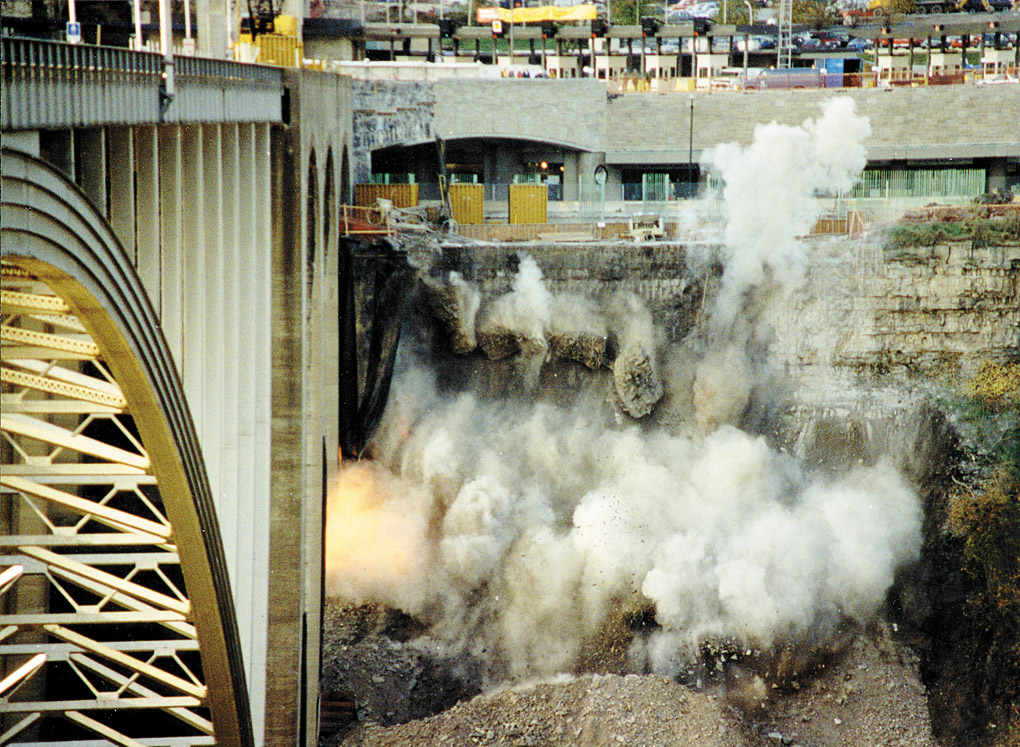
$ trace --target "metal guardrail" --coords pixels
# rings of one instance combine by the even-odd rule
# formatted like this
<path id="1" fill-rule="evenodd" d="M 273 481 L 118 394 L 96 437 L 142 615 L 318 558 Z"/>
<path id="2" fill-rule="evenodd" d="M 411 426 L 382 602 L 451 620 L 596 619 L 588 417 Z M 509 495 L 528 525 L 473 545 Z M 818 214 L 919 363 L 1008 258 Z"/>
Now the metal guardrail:
<path id="1" fill-rule="evenodd" d="M 235 62 L 228 60 L 222 60 L 189 56 L 178 56 L 174 58 L 175 72 L 179 80 L 183 77 L 198 77 L 208 80 L 218 80 L 243 83 L 247 85 L 254 85 L 278 88 L 282 85 L 282 71 L 276 67 Z"/>
<path id="2" fill-rule="evenodd" d="M 102 47 L 6 36 L 1 41 L 4 93 L 0 116 L 0 125 L 5 130 L 112 125 L 152 124 L 160 121 L 159 93 L 163 78 L 163 59 L 159 54 L 109 47 Z M 212 59 L 180 56 L 174 58 L 176 97 L 166 114 L 165 122 L 281 121 L 282 115 L 283 72 L 277 68 Z"/>
<path id="3" fill-rule="evenodd" d="M 733 75 L 696 78 L 647 78 L 634 73 L 604 79 L 610 94 L 617 95 L 636 93 L 668 93 L 711 90 L 716 91 L 737 90 L 751 92 L 804 89 L 809 90 L 911 86 L 961 85 L 968 84 L 984 85 L 1014 83 L 1020 74 L 1020 65 L 1006 64 L 994 66 L 987 64 L 982 68 L 955 69 L 942 71 L 934 67 L 929 71 L 888 70 L 859 73 L 827 73 L 819 76 L 817 85 L 804 86 L 803 81 L 778 79 L 765 85 L 754 79 L 747 81 Z"/>

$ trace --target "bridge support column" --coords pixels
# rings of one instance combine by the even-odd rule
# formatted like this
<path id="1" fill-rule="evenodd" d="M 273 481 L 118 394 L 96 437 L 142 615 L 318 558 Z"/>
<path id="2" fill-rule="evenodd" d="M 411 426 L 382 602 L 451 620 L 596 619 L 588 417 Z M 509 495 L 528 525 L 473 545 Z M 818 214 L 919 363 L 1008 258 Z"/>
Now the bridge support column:
<path id="1" fill-rule="evenodd" d="M 178 196 L 163 195 L 160 182 L 179 177 L 179 158 L 167 159 L 161 148 L 162 133 L 152 126 L 144 126 L 136 129 L 133 136 L 135 147 L 134 161 L 135 181 L 135 254 L 138 273 L 152 301 L 160 311 L 167 340 L 174 350 L 180 350 L 181 339 L 178 326 L 173 323 L 174 317 L 166 317 L 163 300 L 164 266 L 172 262 L 172 257 L 179 256 L 179 241 L 174 254 L 167 243 L 168 223 L 175 218 L 180 221 Z M 180 128 L 174 127 L 169 129 L 176 133 Z M 181 278 L 174 276 L 176 283 Z"/>
<path id="2" fill-rule="evenodd" d="M 81 173 L 78 178 L 82 188 L 94 205 L 99 206 L 105 214 L 108 204 L 107 200 L 106 171 L 107 164 L 106 145 L 106 131 L 101 128 L 89 128 L 77 132 L 77 142 L 76 165 L 80 164 Z"/>
<path id="3" fill-rule="evenodd" d="M 135 193 L 136 189 L 134 155 L 134 130 L 129 127 L 111 127 L 107 133 L 111 143 L 116 143 L 115 147 L 109 148 L 109 220 L 113 230 L 129 257 L 136 259 L 135 226 Z"/>

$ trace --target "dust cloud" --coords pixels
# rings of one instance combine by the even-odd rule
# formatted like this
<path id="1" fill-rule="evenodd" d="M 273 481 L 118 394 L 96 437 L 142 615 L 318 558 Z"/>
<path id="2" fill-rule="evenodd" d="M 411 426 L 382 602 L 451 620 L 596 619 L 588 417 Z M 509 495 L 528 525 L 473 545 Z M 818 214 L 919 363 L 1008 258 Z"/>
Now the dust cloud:
<path id="1" fill-rule="evenodd" d="M 715 304 L 715 326 L 727 326 L 745 310 L 747 292 L 769 280 L 789 289 L 803 280 L 805 246 L 798 238 L 809 233 L 819 213 L 815 194 L 846 192 L 856 183 L 867 161 L 864 143 L 871 133 L 870 120 L 855 113 L 855 102 L 846 96 L 828 99 L 818 120 L 809 119 L 797 127 L 773 122 L 755 127 L 753 142 L 747 147 L 732 143 L 716 147 L 706 155 L 707 165 L 723 179 L 722 202 L 725 220 L 723 263 L 725 271 L 722 288 Z"/>
<path id="2" fill-rule="evenodd" d="M 799 281 L 797 237 L 809 228 L 817 190 L 849 187 L 861 169 L 868 122 L 854 114 L 852 100 L 833 99 L 819 119 L 795 128 L 767 125 L 757 129 L 754 144 L 719 148 L 712 160 L 727 182 L 723 197 L 729 217 L 722 284 L 708 310 L 714 328 L 684 348 L 684 365 L 663 365 L 678 353 L 663 350 L 637 300 L 619 295 L 603 305 L 549 294 L 535 261 L 526 258 L 510 294 L 468 309 L 477 316 L 478 344 L 540 361 L 570 336 L 568 319 L 579 318 L 578 333 L 597 363 L 607 336 L 617 338 L 617 356 L 639 357 L 685 410 L 667 423 L 623 407 L 562 406 L 543 399 L 539 391 L 497 401 L 471 391 L 443 392 L 429 363 L 405 356 L 374 446 L 375 459 L 347 465 L 330 491 L 327 533 L 327 592 L 337 597 L 398 607 L 427 624 L 431 641 L 484 659 L 494 677 L 521 679 L 577 671 L 598 641 L 650 608 L 655 624 L 623 634 L 627 670 L 676 674 L 707 640 L 724 639 L 762 648 L 830 632 L 846 617 L 865 622 L 880 608 L 898 567 L 917 556 L 922 512 L 916 494 L 890 462 L 882 460 L 838 474 L 813 471 L 739 425 L 761 372 L 746 347 L 755 332 L 745 313 L 755 290 L 766 282 Z M 766 164 L 777 188 L 768 198 L 744 175 Z"/>

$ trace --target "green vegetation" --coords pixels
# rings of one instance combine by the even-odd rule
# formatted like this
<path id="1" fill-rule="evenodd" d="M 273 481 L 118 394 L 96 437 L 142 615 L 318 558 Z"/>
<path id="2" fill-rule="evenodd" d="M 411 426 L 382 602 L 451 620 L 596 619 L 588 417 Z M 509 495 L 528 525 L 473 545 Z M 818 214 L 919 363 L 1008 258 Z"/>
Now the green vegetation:
<path id="1" fill-rule="evenodd" d="M 967 386 L 961 401 L 959 426 L 970 436 L 969 450 L 978 463 L 984 463 L 986 477 L 953 492 L 949 498 L 948 529 L 957 549 L 946 560 L 956 559 L 969 588 L 962 604 L 962 630 L 975 651 L 984 651 L 983 660 L 971 660 L 972 676 L 980 685 L 977 689 L 986 718 L 998 725 L 990 731 L 988 744 L 1004 747 L 1020 745 L 1020 706 L 1011 695 L 1020 685 L 1020 362 L 998 363 L 986 362 Z"/>
<path id="2" fill-rule="evenodd" d="M 827 0 L 793 0 L 792 13 L 794 24 L 807 24 L 816 29 L 821 29 L 841 23 L 842 17 L 838 6 L 834 3 Z"/>
<path id="3" fill-rule="evenodd" d="M 923 222 L 897 224 L 888 231 L 885 249 L 896 250 L 915 247 L 929 247 L 952 241 L 965 241 L 970 240 L 973 248 L 1017 243 L 1020 239 L 1020 212 L 1006 218 L 987 218 L 987 211 L 977 208 L 970 208 L 966 212 L 953 216 L 956 220 L 940 220 L 932 218 Z"/>

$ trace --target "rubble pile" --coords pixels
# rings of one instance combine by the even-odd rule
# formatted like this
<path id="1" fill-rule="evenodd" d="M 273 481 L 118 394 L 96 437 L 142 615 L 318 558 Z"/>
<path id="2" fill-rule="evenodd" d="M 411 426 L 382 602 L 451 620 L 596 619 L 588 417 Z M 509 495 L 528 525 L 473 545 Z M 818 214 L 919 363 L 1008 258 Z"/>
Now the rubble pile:
<path id="1" fill-rule="evenodd" d="M 916 655 L 898 641 L 889 626 L 879 621 L 865 630 L 848 632 L 838 643 L 804 657 L 786 652 L 757 652 L 738 662 L 681 674 L 678 678 L 627 673 L 625 664 L 616 673 L 564 675 L 542 682 L 516 683 L 493 681 L 497 668 L 464 655 L 446 656 L 429 640 L 421 623 L 394 610 L 371 605 L 354 606 L 330 599 L 326 607 L 322 685 L 324 703 L 353 701 L 353 714 L 321 740 L 324 747 L 418 747 L 422 745 L 535 747 L 546 745 L 676 747 L 935 747 Z"/>

